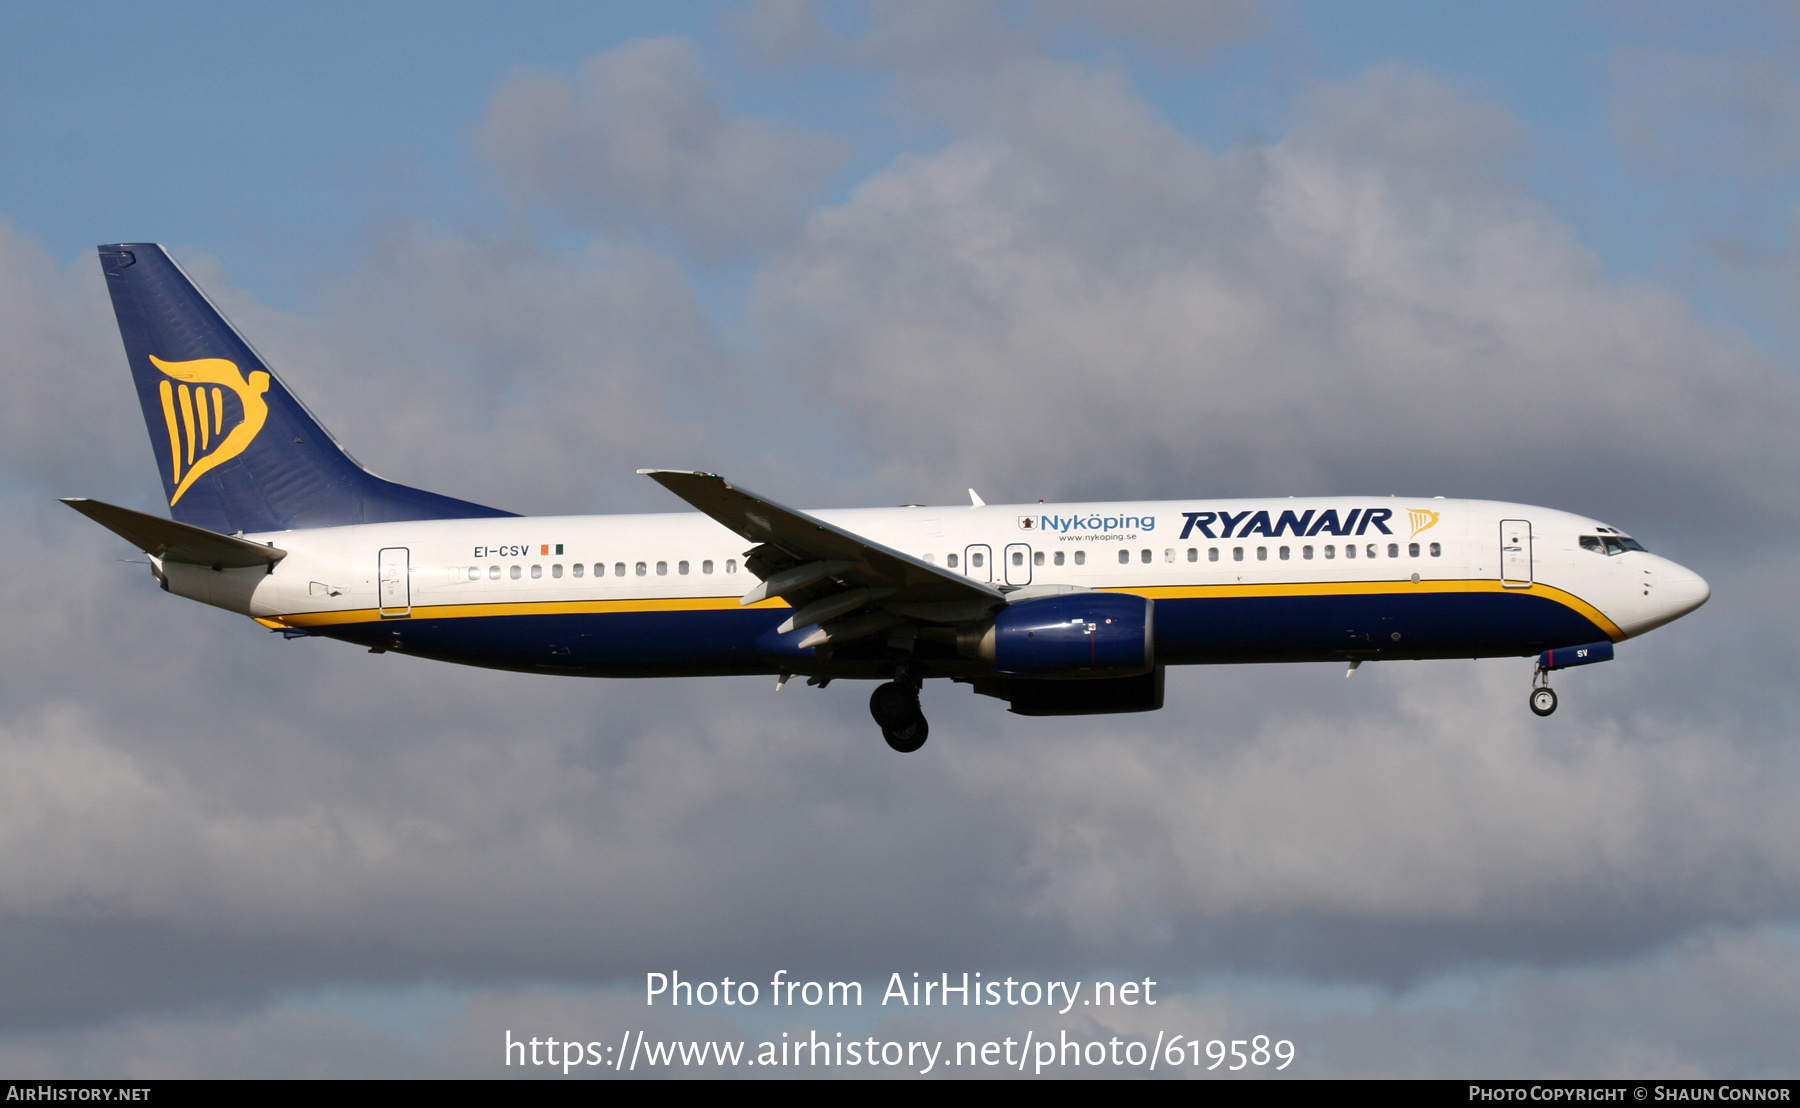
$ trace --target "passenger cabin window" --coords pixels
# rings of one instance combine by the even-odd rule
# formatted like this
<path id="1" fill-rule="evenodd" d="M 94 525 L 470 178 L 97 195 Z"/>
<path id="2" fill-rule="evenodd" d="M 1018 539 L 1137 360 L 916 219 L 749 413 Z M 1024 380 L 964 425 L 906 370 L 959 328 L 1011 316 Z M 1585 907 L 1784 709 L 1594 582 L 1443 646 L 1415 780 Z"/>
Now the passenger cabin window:
<path id="1" fill-rule="evenodd" d="M 575 578 L 583 578 L 585 570 L 585 564 L 581 563 L 576 563 L 571 566 L 572 574 Z"/>
<path id="2" fill-rule="evenodd" d="M 932 553 L 926 553 L 922 555 L 923 560 L 928 564 L 935 564 L 935 555 Z"/>
<path id="3" fill-rule="evenodd" d="M 551 575 L 553 579 L 560 579 L 563 575 L 564 567 L 560 564 L 553 564 L 551 568 Z"/>
<path id="4" fill-rule="evenodd" d="M 530 575 L 532 579 L 541 579 L 543 575 L 543 566 L 534 564 L 530 568 Z"/>
<path id="5" fill-rule="evenodd" d="M 1389 543 L 1387 549 L 1388 557 L 1393 558 L 1399 557 L 1399 547 L 1397 543 Z"/>
<path id="6" fill-rule="evenodd" d="M 1041 567 L 1045 564 L 1045 554 L 1041 551 L 1035 551 L 1033 554 L 1033 565 Z"/>
<path id="7" fill-rule="evenodd" d="M 1153 558 L 1151 549 L 1142 549 L 1140 555 L 1140 561 L 1145 564 L 1151 563 Z"/>
<path id="8" fill-rule="evenodd" d="M 621 562 L 614 564 L 614 576 L 621 577 L 626 576 L 626 563 Z"/>
<path id="9" fill-rule="evenodd" d="M 1209 562 L 1215 562 L 1219 561 L 1219 549 L 1215 547 L 1211 547 L 1208 551 L 1208 558 Z"/>
<path id="10" fill-rule="evenodd" d="M 1336 557 L 1336 546 L 1328 544 L 1324 546 L 1323 550 L 1324 558 L 1330 560 Z"/>
<path id="11" fill-rule="evenodd" d="M 1310 545 L 1302 547 L 1302 556 L 1303 560 L 1312 560 L 1314 557 L 1314 548 Z"/>
<path id="12" fill-rule="evenodd" d="M 954 553 L 946 555 L 946 566 L 951 569 L 955 569 L 959 567 L 958 556 Z"/>
<path id="13" fill-rule="evenodd" d="M 656 574 L 660 576 L 666 576 L 668 572 L 668 563 L 665 561 L 658 561 L 656 564 Z"/>
<path id="14" fill-rule="evenodd" d="M 728 559 L 725 564 L 725 572 L 728 574 L 734 574 L 737 570 L 737 561 L 734 559 Z"/>
<path id="15" fill-rule="evenodd" d="M 1120 549 L 1118 552 L 1118 562 L 1121 564 L 1128 564 L 1130 560 L 1130 553 L 1128 549 Z"/>
<path id="16" fill-rule="evenodd" d="M 1416 558 L 1420 556 L 1421 551 L 1420 544 L 1414 543 L 1410 543 L 1408 549 L 1409 557 Z"/>
<path id="17" fill-rule="evenodd" d="M 1198 552 L 1197 548 L 1190 547 L 1187 551 L 1187 559 L 1190 563 L 1198 561 Z"/>
<path id="18" fill-rule="evenodd" d="M 1357 555 L 1357 547 L 1353 544 L 1346 544 L 1343 555 L 1347 558 L 1354 559 Z"/>
<path id="19" fill-rule="evenodd" d="M 647 575 L 647 563 L 640 561 L 635 564 L 635 574 L 641 577 Z"/>
<path id="20" fill-rule="evenodd" d="M 1240 547 L 1233 547 L 1233 560 L 1240 562 L 1244 560 L 1244 548 Z"/>
<path id="21" fill-rule="evenodd" d="M 685 560 L 678 562 L 678 573 L 681 575 L 688 575 L 690 571 L 690 563 Z"/>
<path id="22" fill-rule="evenodd" d="M 1434 542 L 1429 545 L 1429 554 L 1433 557 L 1439 557 L 1441 554 L 1441 547 L 1440 543 Z"/>
<path id="23" fill-rule="evenodd" d="M 467 574 L 468 580 L 473 581 L 479 580 L 481 575 L 479 567 L 469 567 Z"/>
<path id="24" fill-rule="evenodd" d="M 1074 554 L 1074 563 L 1077 565 L 1081 565 L 1085 564 L 1086 556 L 1086 551 L 1077 550 Z"/>
<path id="25" fill-rule="evenodd" d="M 983 568 L 985 564 L 985 559 L 984 554 L 977 552 L 969 555 L 969 563 L 972 568 Z"/>
<path id="26" fill-rule="evenodd" d="M 1024 555 L 1022 551 L 1014 551 L 1011 555 L 1011 562 L 1014 567 L 1023 567 L 1024 563 Z"/>
<path id="27" fill-rule="evenodd" d="M 1290 560 L 1290 548 L 1287 546 L 1280 547 L 1278 552 L 1280 560 Z"/>
<path id="28" fill-rule="evenodd" d="M 1065 553 L 1059 550 L 1054 553 L 1053 558 L 1054 565 L 1061 566 L 1065 564 Z"/>
<path id="29" fill-rule="evenodd" d="M 1266 561 L 1268 558 L 1268 551 L 1266 547 L 1260 546 L 1257 549 L 1257 560 L 1262 561 Z"/>
<path id="30" fill-rule="evenodd" d="M 495 565 L 489 567 L 489 580 L 498 580 L 501 576 L 501 567 Z"/>
<path id="31" fill-rule="evenodd" d="M 1367 545 L 1366 550 L 1366 556 L 1372 559 L 1378 556 L 1377 545 L 1372 543 Z"/>
<path id="32" fill-rule="evenodd" d="M 701 566 L 701 572 L 706 575 L 711 575 L 714 571 L 714 561 L 710 560 L 703 560 Z"/>

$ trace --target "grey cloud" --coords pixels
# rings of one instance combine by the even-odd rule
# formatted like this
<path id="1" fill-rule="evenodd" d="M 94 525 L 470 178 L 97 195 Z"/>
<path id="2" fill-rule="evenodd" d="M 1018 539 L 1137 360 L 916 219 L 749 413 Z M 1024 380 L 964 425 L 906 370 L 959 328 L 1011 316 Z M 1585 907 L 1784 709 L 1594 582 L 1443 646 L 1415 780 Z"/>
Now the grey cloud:
<path id="1" fill-rule="evenodd" d="M 1663 171 L 1721 173 L 1758 177 L 1790 171 L 1800 157 L 1800 68 L 1793 63 L 1793 42 L 1800 27 L 1790 20 L 1776 20 L 1763 41 L 1716 54 L 1690 49 L 1647 46 L 1619 50 L 1614 59 L 1613 115 L 1618 137 L 1626 151 Z"/>
<path id="2" fill-rule="evenodd" d="M 96 262 L 65 272 L 9 223 L 0 219 L 0 358 L 0 470 L 8 481 L 53 487 L 62 495 L 117 495 L 117 476 L 149 458 L 146 444 L 123 433 L 141 423 Z"/>
<path id="3" fill-rule="evenodd" d="M 986 127 L 932 155 L 906 158 L 861 184 L 847 203 L 815 213 L 799 246 L 763 275 L 761 298 L 778 353 L 838 405 L 894 479 L 951 487 L 979 476 L 1006 496 L 1286 493 L 1363 490 L 1534 499 L 1663 527 L 1674 503 L 1711 525 L 1786 527 L 1794 515 L 1790 427 L 1800 408 L 1794 381 L 1764 354 L 1711 331 L 1657 288 L 1607 284 L 1594 259 L 1505 179 L 1483 171 L 1493 139 L 1516 145 L 1517 127 L 1420 76 L 1386 71 L 1320 94 L 1287 141 L 1214 155 L 1171 129 L 1114 77 L 1039 62 L 1002 81 Z M 1746 480 L 1745 452 L 1758 457 L 1758 477 Z"/>
<path id="4" fill-rule="evenodd" d="M 505 1066 L 503 1042 L 543 1036 L 615 1046 L 628 1029 L 654 1041 L 780 1041 L 781 1036 L 946 1040 L 946 1054 L 960 1041 L 1044 1039 L 1107 1042 L 1115 1036 L 1150 1044 L 1161 1034 L 1205 1041 L 1268 1037 L 1293 1043 L 1295 1058 L 1282 1077 L 1557 1078 L 1561 1077 L 1778 1079 L 1789 1074 L 1800 956 L 1790 935 L 1763 929 L 1709 929 L 1651 955 L 1572 974 L 1494 972 L 1464 976 L 1436 995 L 1307 1002 L 1249 981 L 1230 991 L 1158 980 L 1155 1007 L 1078 1008 L 1063 1016 L 1040 1010 L 899 1009 L 877 1004 L 884 975 L 866 977 L 863 1009 L 777 1013 L 765 1007 L 750 1017 L 731 1018 L 720 1009 L 646 1008 L 639 985 L 599 989 L 540 987 L 437 990 L 443 997 L 420 997 L 415 990 L 348 998 L 350 1011 L 332 1010 L 302 996 L 262 1005 L 116 1019 L 94 1027 L 0 1035 L 0 1064 L 12 1071 L 100 1077 L 230 1077 L 405 1076 L 566 1078 L 555 1067 Z M 1210 1062 L 1203 1045 L 1175 1075 L 1218 1078 L 1278 1076 L 1254 1065 L 1238 1075 L 1204 1072 Z M 884 1076 L 880 1071 L 820 1068 L 761 1073 L 744 1068 L 731 1076 Z M 638 1066 L 632 1077 L 722 1075 L 718 1068 Z M 1046 1076 L 1150 1076 L 1085 1066 L 1048 1070 Z M 612 1070 L 576 1067 L 568 1078 L 617 1077 Z M 1018 1076 L 991 1067 L 980 1076 Z"/>
<path id="5" fill-rule="evenodd" d="M 1052 24 L 1066 24 L 1081 32 L 1117 39 L 1158 59 L 1189 62 L 1205 61 L 1224 48 L 1266 28 L 1271 6 L 1259 0 L 1228 0 L 1218 3 L 1197 4 L 1174 0 L 1040 0 L 1035 6 L 1041 18 Z"/>
<path id="6" fill-rule="evenodd" d="M 989 69 L 1000 59 L 1019 60 L 1035 56 L 1054 40 L 1077 37 L 1085 44 L 1124 45 L 1164 62 L 1197 63 L 1270 27 L 1272 5 L 1259 0 L 1226 0 L 1199 5 L 1178 0 L 1034 0 L 1020 5 L 983 0 L 881 0 L 840 8 L 838 20 L 827 19 L 828 6 L 816 0 L 756 0 L 740 21 L 759 56 L 766 61 L 791 64 L 827 60 L 857 64 L 878 64 L 945 77 L 957 73 L 973 75 Z M 853 30 L 839 30 L 840 24 L 853 24 Z"/>
<path id="7" fill-rule="evenodd" d="M 522 197 L 545 204 L 567 217 L 611 229 L 657 226 L 705 257 L 717 259 L 782 241 L 798 226 L 805 205 L 839 170 L 843 156 L 833 141 L 774 121 L 730 115 L 708 88 L 696 50 L 682 39 L 656 39 L 632 43 L 589 59 L 575 80 L 544 74 L 519 76 L 496 92 L 478 136 L 482 156 Z"/>
<path id="8" fill-rule="evenodd" d="M 680 506 L 632 474 L 646 464 L 704 465 L 715 455 L 704 426 L 735 394 L 727 372 L 732 359 L 719 345 L 686 274 L 666 257 L 641 248 L 600 246 L 562 258 L 516 241 L 468 238 L 421 225 L 391 227 L 356 271 L 325 291 L 320 316 L 303 320 L 275 312 L 243 293 L 207 258 L 183 258 L 193 273 L 349 451 L 388 478 L 516 511 L 552 514 L 597 510 L 674 510 Z"/>

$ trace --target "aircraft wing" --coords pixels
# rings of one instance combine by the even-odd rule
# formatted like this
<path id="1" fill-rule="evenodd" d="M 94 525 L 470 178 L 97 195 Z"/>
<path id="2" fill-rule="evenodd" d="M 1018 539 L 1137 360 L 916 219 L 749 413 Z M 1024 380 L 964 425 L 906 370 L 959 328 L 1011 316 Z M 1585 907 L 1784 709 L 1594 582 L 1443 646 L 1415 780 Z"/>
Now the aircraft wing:
<path id="1" fill-rule="evenodd" d="M 63 498 L 62 502 L 127 540 L 141 550 L 164 561 L 208 566 L 216 569 L 270 566 L 286 556 L 287 551 L 87 498 Z"/>
<path id="2" fill-rule="evenodd" d="M 909 621 L 949 623 L 978 619 L 1006 602 L 1001 590 L 895 550 L 814 517 L 733 486 L 718 475 L 700 472 L 648 469 L 639 471 L 756 546 L 746 557 L 746 566 L 763 581 L 741 600 L 746 604 L 779 595 L 797 609 L 782 631 L 818 624 L 820 629 L 801 643 L 802 647 L 861 638 Z"/>

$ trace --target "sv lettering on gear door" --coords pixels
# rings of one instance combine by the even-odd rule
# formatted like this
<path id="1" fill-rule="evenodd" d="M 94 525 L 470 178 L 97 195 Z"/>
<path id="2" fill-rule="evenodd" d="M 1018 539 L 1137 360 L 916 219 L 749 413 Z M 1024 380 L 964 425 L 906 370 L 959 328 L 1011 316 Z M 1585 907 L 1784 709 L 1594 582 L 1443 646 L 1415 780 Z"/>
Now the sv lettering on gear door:
<path id="1" fill-rule="evenodd" d="M 382 618 L 402 618 L 410 615 L 409 549 L 402 547 L 382 548 L 379 553 L 378 588 L 380 614 Z"/>

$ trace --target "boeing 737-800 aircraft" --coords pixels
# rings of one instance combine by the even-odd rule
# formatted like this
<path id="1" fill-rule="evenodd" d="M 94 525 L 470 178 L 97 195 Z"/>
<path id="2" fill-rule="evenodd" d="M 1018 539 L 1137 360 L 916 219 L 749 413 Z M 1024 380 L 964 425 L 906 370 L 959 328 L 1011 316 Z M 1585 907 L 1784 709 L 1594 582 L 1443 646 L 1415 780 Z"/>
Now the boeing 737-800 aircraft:
<path id="1" fill-rule="evenodd" d="M 700 471 L 641 470 L 698 511 L 656 515 L 525 517 L 381 480 L 349 457 L 158 244 L 116 244 L 98 248 L 173 520 L 81 498 L 65 502 L 144 550 L 163 589 L 244 615 L 290 636 L 327 636 L 387 652 L 524 672 L 596 677 L 736 675 L 878 680 L 870 710 L 894 749 L 917 750 L 929 732 L 918 698 L 927 677 L 962 682 L 1028 716 L 1150 711 L 1162 707 L 1165 666 L 1204 663 L 1386 660 L 1538 655 L 1530 705 L 1541 716 L 1555 710 L 1549 671 L 1611 659 L 1615 644 L 1692 612 L 1709 597 L 1707 582 L 1613 527 L 1578 515 L 1515 503 L 1377 497 L 987 505 L 971 492 L 972 505 L 798 512 Z"/>

